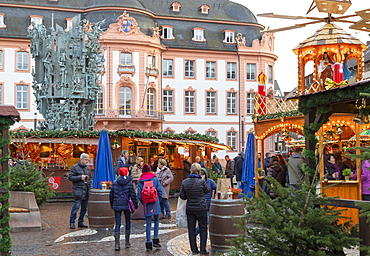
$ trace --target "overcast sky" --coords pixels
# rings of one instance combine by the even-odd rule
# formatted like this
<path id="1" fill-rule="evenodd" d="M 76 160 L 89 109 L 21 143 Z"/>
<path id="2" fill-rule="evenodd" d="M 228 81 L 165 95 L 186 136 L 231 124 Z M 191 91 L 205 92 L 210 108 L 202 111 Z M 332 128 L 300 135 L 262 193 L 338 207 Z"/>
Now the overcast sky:
<path id="1" fill-rule="evenodd" d="M 283 91 L 290 91 L 297 86 L 297 56 L 293 53 L 292 49 L 307 38 L 315 33 L 315 31 L 325 25 L 323 22 L 317 24 L 307 25 L 306 27 L 285 31 L 275 33 L 275 52 L 278 56 L 275 68 L 275 78 L 278 82 L 280 87 Z M 289 26 L 310 21 L 306 19 L 298 20 L 294 20 L 257 17 L 257 14 L 266 13 L 271 13 L 283 15 L 302 16 L 318 17 L 323 18 L 328 14 L 318 12 L 316 8 L 307 15 L 306 14 L 313 0 L 231 0 L 245 6 L 255 15 L 259 23 L 272 29 Z M 359 39 L 366 44 L 366 41 L 370 41 L 369 33 L 348 28 L 350 24 L 336 22 L 335 24 Z M 356 14 L 354 12 L 370 8 L 370 1 L 366 0 L 351 0 L 352 4 L 344 15 Z M 349 19 L 356 21 L 360 20 L 359 16 Z M 332 15 L 336 17 L 337 15 Z"/>

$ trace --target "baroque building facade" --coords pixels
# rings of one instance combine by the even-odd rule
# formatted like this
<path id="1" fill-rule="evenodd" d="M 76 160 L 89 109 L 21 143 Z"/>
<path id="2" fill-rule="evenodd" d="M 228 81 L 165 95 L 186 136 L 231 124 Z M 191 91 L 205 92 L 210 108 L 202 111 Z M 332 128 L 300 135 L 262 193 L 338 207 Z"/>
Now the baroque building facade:
<path id="1" fill-rule="evenodd" d="M 53 27 L 57 24 L 66 30 L 72 29 L 73 18 L 76 14 L 91 22 L 103 21 L 100 53 L 105 60 L 95 110 L 95 129 L 161 131 L 168 133 L 198 133 L 216 136 L 220 142 L 229 145 L 233 148 L 233 152 L 219 152 L 219 157 L 241 151 L 246 141 L 247 134 L 252 128 L 252 118 L 254 107 L 254 92 L 258 90 L 258 75 L 262 72 L 267 75 L 266 88 L 274 88 L 274 67 L 277 57 L 274 53 L 274 34 L 260 32 L 264 28 L 247 7 L 227 0 L 152 1 L 148 0 L 110 1 L 92 0 L 26 0 L 21 2 L 13 0 L 4 0 L 0 4 L 0 104 L 14 105 L 21 114 L 21 122 L 12 128 L 34 129 L 36 121 L 43 121 L 43 116 L 37 111 L 32 88 L 32 74 L 35 66 L 30 54 L 30 41 L 27 35 L 27 29 L 34 24 L 43 24 L 47 29 Z M 268 150 L 274 150 L 273 140 L 265 144 Z"/>

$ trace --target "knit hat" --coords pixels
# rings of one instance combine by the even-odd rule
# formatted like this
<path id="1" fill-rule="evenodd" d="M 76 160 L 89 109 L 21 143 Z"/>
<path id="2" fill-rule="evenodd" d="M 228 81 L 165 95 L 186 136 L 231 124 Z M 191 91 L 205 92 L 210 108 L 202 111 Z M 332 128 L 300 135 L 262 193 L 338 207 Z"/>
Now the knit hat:
<path id="1" fill-rule="evenodd" d="M 118 175 L 121 176 L 127 176 L 128 174 L 128 168 L 126 167 L 121 167 L 120 169 L 119 167 Z"/>
<path id="2" fill-rule="evenodd" d="M 144 173 L 152 171 L 150 165 L 146 164 L 144 164 L 142 168 L 142 173 Z"/>

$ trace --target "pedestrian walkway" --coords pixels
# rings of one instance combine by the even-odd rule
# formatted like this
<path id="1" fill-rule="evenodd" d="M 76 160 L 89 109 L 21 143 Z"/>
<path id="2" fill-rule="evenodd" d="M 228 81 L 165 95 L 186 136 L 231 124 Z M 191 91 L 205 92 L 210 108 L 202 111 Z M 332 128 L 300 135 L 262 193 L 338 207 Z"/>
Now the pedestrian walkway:
<path id="1" fill-rule="evenodd" d="M 112 230 L 106 230 L 84 229 L 78 228 L 74 230 L 69 229 L 69 213 L 74 202 L 58 203 L 47 203 L 41 207 L 42 230 L 38 232 L 31 232 L 11 233 L 12 243 L 12 255 L 22 256 L 23 255 L 78 255 L 88 256 L 97 255 L 130 255 L 134 256 L 155 254 L 159 256 L 180 256 L 191 255 L 187 232 L 187 229 L 178 229 L 176 226 L 175 212 L 173 211 L 172 218 L 168 220 L 164 219 L 160 220 L 159 237 L 162 249 L 153 251 L 147 253 L 145 247 L 145 220 L 132 220 L 131 248 L 128 249 L 121 247 L 121 251 L 114 251 L 114 239 Z M 347 256 L 359 256 L 358 249 L 345 250 Z M 170 202 L 172 211 L 176 209 L 177 199 L 171 197 Z M 124 232 L 121 228 L 121 244 L 124 244 Z M 207 246 L 207 250 L 210 251 L 210 242 L 208 239 Z"/>

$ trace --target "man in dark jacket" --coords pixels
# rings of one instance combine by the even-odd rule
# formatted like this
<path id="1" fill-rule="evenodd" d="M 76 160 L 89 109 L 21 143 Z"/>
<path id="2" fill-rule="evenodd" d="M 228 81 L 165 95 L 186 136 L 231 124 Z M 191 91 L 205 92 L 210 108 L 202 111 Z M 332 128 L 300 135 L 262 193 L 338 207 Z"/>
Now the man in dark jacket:
<path id="1" fill-rule="evenodd" d="M 122 150 L 121 155 L 118 157 L 116 165 L 116 175 L 119 176 L 118 173 L 118 172 L 120 168 L 125 166 L 128 163 L 129 159 L 129 151 L 127 150 Z"/>
<path id="2" fill-rule="evenodd" d="M 232 188 L 233 186 L 234 169 L 235 164 L 234 160 L 230 159 L 229 155 L 226 155 L 225 158 L 226 162 L 225 173 L 227 178 L 230 178 L 231 186 Z"/>
<path id="3" fill-rule="evenodd" d="M 70 218 L 70 228 L 75 230 L 75 222 L 77 211 L 81 206 L 80 215 L 78 221 L 78 227 L 87 228 L 89 227 L 84 224 L 84 217 L 87 210 L 88 201 L 89 197 L 89 191 L 91 187 L 92 178 L 90 169 L 88 165 L 90 162 L 89 155 L 83 152 L 80 156 L 80 161 L 76 164 L 71 167 L 68 178 L 73 182 L 72 189 L 73 194 L 74 198 L 74 204 L 71 211 Z"/>
<path id="4" fill-rule="evenodd" d="M 205 255 L 210 254 L 206 251 L 207 231 L 207 205 L 206 200 L 204 195 L 210 192 L 210 189 L 207 184 L 205 180 L 200 176 L 201 166 L 195 162 L 191 167 L 191 173 L 189 177 L 183 181 L 181 186 L 180 193 L 180 198 L 184 200 L 187 199 L 186 210 L 188 229 L 188 234 L 190 246 L 192 251 L 193 255 L 199 253 L 196 241 L 196 237 L 195 233 L 196 227 L 196 221 L 198 221 L 200 229 L 200 253 Z"/>
<path id="5" fill-rule="evenodd" d="M 243 152 L 239 152 L 238 154 L 239 155 L 234 158 L 235 165 L 234 168 L 234 172 L 236 176 L 237 186 L 237 188 L 242 188 L 241 180 L 242 176 L 242 171 L 244 159 L 244 154 Z"/>
<path id="6" fill-rule="evenodd" d="M 289 183 L 289 184 L 297 189 L 300 189 L 305 178 L 305 173 L 302 167 L 302 166 L 304 162 L 304 158 L 302 154 L 302 148 L 296 148 L 295 151 L 289 159 L 288 169 Z"/>

